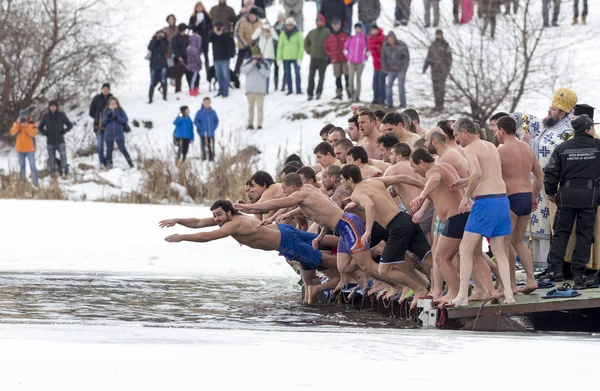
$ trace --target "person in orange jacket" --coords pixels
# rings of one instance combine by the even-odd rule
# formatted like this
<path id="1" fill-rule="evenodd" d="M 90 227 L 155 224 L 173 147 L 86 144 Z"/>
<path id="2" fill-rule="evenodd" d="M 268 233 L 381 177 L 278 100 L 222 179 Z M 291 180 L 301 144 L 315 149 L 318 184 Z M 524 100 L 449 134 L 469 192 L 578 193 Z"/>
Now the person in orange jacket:
<path id="1" fill-rule="evenodd" d="M 10 133 L 12 135 L 16 135 L 16 150 L 18 154 L 20 169 L 20 175 L 22 180 L 26 182 L 26 159 L 29 160 L 30 169 L 33 175 L 33 185 L 38 186 L 38 174 L 35 161 L 35 145 L 34 138 L 37 134 L 37 126 L 30 116 L 28 110 L 24 109 L 19 112 L 19 116 L 11 128 Z"/>

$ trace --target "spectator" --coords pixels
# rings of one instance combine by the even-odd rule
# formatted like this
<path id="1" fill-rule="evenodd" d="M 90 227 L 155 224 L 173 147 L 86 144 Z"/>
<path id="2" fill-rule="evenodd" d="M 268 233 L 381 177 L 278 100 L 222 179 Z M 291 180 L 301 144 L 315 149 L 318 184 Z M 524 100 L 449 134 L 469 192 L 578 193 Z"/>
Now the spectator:
<path id="1" fill-rule="evenodd" d="M 37 130 L 36 125 L 31 118 L 27 109 L 19 111 L 19 116 L 9 131 L 12 136 L 16 135 L 16 142 L 15 147 L 18 154 L 20 169 L 20 175 L 22 180 L 26 183 L 26 158 L 29 162 L 30 168 L 33 177 L 32 182 L 34 186 L 38 187 L 38 173 L 36 168 L 35 155 L 35 146 L 34 139 L 37 134 Z"/>
<path id="2" fill-rule="evenodd" d="M 382 69 L 386 74 L 386 97 L 388 108 L 394 108 L 393 103 L 393 95 L 392 88 L 395 80 L 398 79 L 398 83 L 400 99 L 400 108 L 406 108 L 406 103 L 405 84 L 406 74 L 410 59 L 407 45 L 402 41 L 397 40 L 394 32 L 390 31 L 387 36 L 386 41 L 383 47 L 381 59 Z"/>
<path id="3" fill-rule="evenodd" d="M 257 122 L 257 129 L 262 129 L 263 121 L 263 107 L 267 81 L 270 73 L 268 62 L 263 59 L 259 48 L 255 46 L 252 49 L 252 58 L 245 63 L 242 68 L 242 73 L 246 75 L 246 94 L 249 106 L 249 112 L 248 125 L 247 129 L 254 129 L 254 108 L 257 106 L 258 117 Z"/>
<path id="4" fill-rule="evenodd" d="M 246 57 L 250 56 L 250 50 L 254 43 L 252 39 L 253 33 L 262 27 L 262 22 L 258 16 L 258 9 L 254 7 L 251 7 L 247 16 L 243 16 L 236 25 L 235 32 L 235 38 L 237 39 L 238 49 L 238 55 L 234 72 L 239 76 L 241 67 Z"/>
<path id="5" fill-rule="evenodd" d="M 350 93 L 348 89 L 348 61 L 344 53 L 344 46 L 349 37 L 347 33 L 341 29 L 341 21 L 335 18 L 332 22 L 333 33 L 326 38 L 324 49 L 330 60 L 333 65 L 333 70 L 336 81 L 336 95 L 335 99 L 341 100 L 343 91 L 342 80 L 342 75 L 344 76 L 346 89 L 349 99 L 350 97 Z"/>
<path id="6" fill-rule="evenodd" d="M 411 0 L 396 0 L 395 15 L 395 22 L 394 27 L 397 27 L 401 25 L 406 26 L 408 23 L 410 16 L 410 4 Z"/>
<path id="7" fill-rule="evenodd" d="M 303 20 L 304 22 L 303 13 L 303 4 L 304 0 L 283 0 L 283 5 L 285 13 L 286 20 L 292 18 L 295 22 L 295 26 L 301 31 L 303 31 Z"/>
<path id="8" fill-rule="evenodd" d="M 510 9 L 511 3 L 513 6 L 513 10 L 515 15 L 517 13 L 519 5 L 519 0 L 505 0 L 505 15 L 510 15 Z M 574 0 L 575 8 L 577 5 L 577 0 Z M 587 5 L 587 0 L 583 0 L 585 5 Z"/>
<path id="9" fill-rule="evenodd" d="M 115 140 L 117 145 L 130 167 L 130 169 L 134 167 L 132 160 L 125 146 L 124 133 L 129 131 L 128 120 L 126 113 L 120 106 L 119 102 L 115 97 L 111 97 L 108 102 L 107 108 L 104 110 L 103 117 L 103 122 L 106 127 L 105 137 L 106 147 L 106 166 L 110 169 L 113 163 L 112 156 Z"/>
<path id="10" fill-rule="evenodd" d="M 586 21 L 588 12 L 588 0 L 582 0 L 583 2 L 582 18 L 581 19 L 583 25 L 586 25 Z M 578 5 L 579 7 L 579 0 L 574 0 L 574 12 L 573 25 L 578 24 L 579 10 Z M 518 0 L 514 0 L 515 4 L 514 5 L 514 11 L 516 14 L 518 5 Z M 509 11 L 509 6 L 507 6 L 507 11 Z"/>
<path id="11" fill-rule="evenodd" d="M 484 23 L 483 27 L 482 34 L 485 35 L 487 28 L 488 24 L 490 25 L 491 35 L 492 40 L 495 36 L 496 22 L 496 18 L 497 14 L 501 12 L 500 8 L 500 4 L 501 0 L 480 0 L 478 7 L 479 16 L 484 18 Z"/>
<path id="12" fill-rule="evenodd" d="M 38 128 L 41 134 L 47 136 L 47 146 L 49 161 L 49 169 L 52 176 L 56 173 L 56 150 L 60 155 L 60 168 L 61 174 L 65 177 L 68 173 L 66 146 L 64 138 L 64 134 L 71 130 L 73 126 L 67 117 L 63 112 L 58 111 L 58 104 L 55 100 L 51 100 L 48 105 L 48 113 L 44 114 Z"/>
<path id="13" fill-rule="evenodd" d="M 252 36 L 252 41 L 254 41 L 262 54 L 262 58 L 269 63 L 269 71 L 275 62 L 278 36 L 274 28 L 266 20 L 260 28 L 255 31 Z M 266 83 L 266 93 L 269 94 L 270 75 Z M 277 90 L 277 82 L 275 88 Z"/>
<path id="14" fill-rule="evenodd" d="M 361 83 L 361 79 L 365 61 L 368 59 L 368 54 L 367 41 L 362 29 L 362 24 L 358 22 L 355 26 L 355 35 L 348 39 L 345 44 L 344 52 L 348 60 L 349 85 L 348 89 L 351 96 L 351 100 L 355 102 L 360 102 Z M 355 75 L 356 77 L 356 85 L 355 82 Z"/>
<path id="15" fill-rule="evenodd" d="M 435 37 L 435 40 L 429 48 L 423 69 L 423 73 L 427 72 L 427 68 L 431 66 L 431 71 L 432 83 L 435 100 L 435 111 L 442 111 L 444 106 L 446 80 L 450 72 L 452 64 L 452 53 L 449 44 L 444 39 L 442 30 L 437 29 Z"/>
<path id="16" fill-rule="evenodd" d="M 252 9 L 255 9 L 256 15 L 261 19 L 265 18 L 265 13 L 264 8 L 259 7 L 255 5 L 255 1 L 253 0 L 243 0 L 243 4 L 241 9 L 237 16 L 237 20 L 239 23 L 239 20 L 243 17 L 247 17 Z"/>
<path id="17" fill-rule="evenodd" d="M 202 68 L 202 51 L 203 41 L 200 35 L 193 33 L 189 40 L 190 43 L 186 50 L 187 61 L 186 66 L 186 77 L 190 92 L 190 96 L 198 96 L 199 92 L 199 87 L 200 77 L 199 73 Z"/>
<path id="18" fill-rule="evenodd" d="M 102 86 L 101 93 L 95 96 L 90 105 L 89 112 L 89 116 L 94 119 L 94 132 L 96 135 L 97 145 L 97 149 L 100 165 L 102 167 L 106 166 L 106 163 L 104 151 L 104 138 L 105 126 L 103 123 L 103 118 L 102 114 L 109 100 L 113 96 L 110 92 L 110 84 L 105 82 Z M 162 93 L 166 95 L 166 86 Z"/>
<path id="19" fill-rule="evenodd" d="M 283 30 L 285 26 L 285 13 L 280 11 L 277 18 L 277 22 L 274 26 L 274 31 L 275 29 L 276 34 L 273 38 L 277 40 L 279 39 L 280 35 Z M 280 68 L 277 61 L 273 62 L 274 68 L 274 72 L 275 90 L 278 90 L 279 82 L 279 72 Z M 282 85 L 281 91 L 285 91 L 285 73 L 282 77 L 282 81 L 281 85 Z M 275 59 L 276 61 L 277 55 L 277 46 L 279 45 L 275 45 Z"/>
<path id="20" fill-rule="evenodd" d="M 380 15 L 381 9 L 380 0 L 358 0 L 358 14 L 359 20 L 362 24 L 364 33 L 368 37 L 371 31 L 371 26 L 376 22 Z"/>
<path id="21" fill-rule="evenodd" d="M 266 5 L 265 0 L 253 0 L 253 5 L 263 11 L 263 16 L 266 9 Z M 245 5 L 245 0 L 241 0 L 241 6 L 244 7 Z M 261 17 L 264 18 L 264 16 Z"/>
<path id="22" fill-rule="evenodd" d="M 304 40 L 302 32 L 298 28 L 293 18 L 287 18 L 285 24 L 285 29 L 280 35 L 278 42 L 277 53 L 277 62 L 283 61 L 283 63 L 285 74 L 285 82 L 288 88 L 288 92 L 286 95 L 292 95 L 292 85 L 291 68 L 294 67 L 296 90 L 296 94 L 302 94 L 301 87 L 300 65 L 303 57 L 304 50 Z"/>
<path id="23" fill-rule="evenodd" d="M 188 25 L 188 29 L 197 34 L 201 37 L 202 49 L 204 56 L 204 64 L 208 73 L 208 69 L 210 66 L 208 54 L 208 39 L 212 31 L 212 20 L 209 14 L 204 7 L 202 2 L 197 2 L 194 8 L 194 12 L 190 18 Z"/>
<path id="24" fill-rule="evenodd" d="M 383 30 L 374 24 L 371 27 L 371 34 L 368 38 L 368 51 L 372 54 L 374 71 L 373 78 L 373 85 L 374 97 L 372 103 L 382 105 L 385 103 L 385 86 L 386 76 L 381 65 L 381 56 L 384 43 L 386 39 Z"/>
<path id="25" fill-rule="evenodd" d="M 216 23 L 214 27 L 213 33 L 208 40 L 213 44 L 213 58 L 215 74 L 219 84 L 219 90 L 217 96 L 227 97 L 229 92 L 230 72 L 230 60 L 233 56 L 235 51 L 235 45 L 231 33 L 224 31 L 222 23 Z"/>
<path id="26" fill-rule="evenodd" d="M 236 15 L 234 10 L 226 4 L 226 0 L 219 0 L 218 5 L 212 7 L 210 11 L 210 15 L 212 19 L 213 25 L 220 24 L 223 30 L 230 33 L 232 32 L 237 20 Z"/>
<path id="27" fill-rule="evenodd" d="M 543 15 L 544 27 L 549 27 L 549 10 L 551 6 L 551 2 L 553 5 L 553 9 L 552 26 L 556 27 L 559 24 L 557 23 L 560 10 L 560 6 L 561 0 L 542 0 L 542 11 Z"/>
<path id="28" fill-rule="evenodd" d="M 423 0 L 425 9 L 424 14 L 425 26 L 426 28 L 430 27 L 430 23 L 431 19 L 430 14 L 432 6 L 433 8 L 433 27 L 437 27 L 439 24 L 440 15 L 439 10 L 439 4 L 440 0 Z"/>
<path id="29" fill-rule="evenodd" d="M 173 55 L 174 66 L 171 69 L 171 77 L 175 79 L 175 92 L 177 93 L 181 92 L 182 80 L 183 75 L 186 73 L 187 48 L 189 45 L 189 37 L 186 32 L 187 28 L 186 24 L 183 23 L 178 25 L 178 34 L 172 38 L 171 44 Z"/>
<path id="30" fill-rule="evenodd" d="M 307 54 L 311 57 L 310 62 L 308 87 L 307 92 L 309 101 L 313 99 L 313 94 L 315 86 L 314 80 L 317 70 L 319 74 L 319 80 L 316 93 L 316 98 L 320 99 L 323 89 L 325 73 L 329 60 L 324 48 L 326 39 L 332 33 L 329 29 L 325 27 L 325 20 L 324 16 L 319 14 L 316 19 L 316 28 L 309 32 L 304 41 L 304 48 Z"/>
<path id="31" fill-rule="evenodd" d="M 188 106 L 182 106 L 178 115 L 174 121 L 175 128 L 174 135 L 176 144 L 178 147 L 176 162 L 179 162 L 181 157 L 182 164 L 185 160 L 189 149 L 189 144 L 193 142 L 194 138 L 194 134 L 193 123 L 189 116 L 190 112 Z"/>
<path id="32" fill-rule="evenodd" d="M 454 24 L 458 24 L 460 23 L 459 16 L 461 1 L 462 0 L 453 0 L 453 14 Z"/>
<path id="33" fill-rule="evenodd" d="M 351 32 L 353 17 L 353 8 L 356 2 L 355 0 L 344 0 L 345 5 L 346 9 L 346 18 L 347 19 L 343 20 L 342 26 L 343 25 L 342 29 L 350 36 L 352 32 Z"/>
<path id="34" fill-rule="evenodd" d="M 216 112 L 211 106 L 211 99 L 208 97 L 204 97 L 202 106 L 195 116 L 194 123 L 195 124 L 201 141 L 202 159 L 203 161 L 207 159 L 207 151 L 208 153 L 208 157 L 210 161 L 214 161 L 214 142 L 215 132 L 219 124 L 219 120 Z"/>
<path id="35" fill-rule="evenodd" d="M 171 45 L 173 37 L 177 35 L 179 32 L 178 28 L 176 24 L 176 17 L 171 13 L 166 20 L 169 25 L 162 30 L 165 34 L 166 39 L 169 46 L 167 51 L 166 58 L 172 58 L 173 53 Z"/>
<path id="36" fill-rule="evenodd" d="M 319 13 L 323 16 L 326 22 L 326 28 L 332 29 L 331 22 L 336 18 L 342 21 L 346 21 L 346 5 L 343 0 L 323 0 L 321 5 L 319 9 Z"/>
<path id="37" fill-rule="evenodd" d="M 158 31 L 149 43 L 148 48 L 150 52 L 150 71 L 151 81 L 149 91 L 149 103 L 153 103 L 153 96 L 155 88 L 160 83 L 164 100 L 166 100 L 167 90 L 167 60 L 165 56 L 168 51 L 168 43 L 165 37 L 164 31 Z M 104 109 L 105 103 L 101 108 Z"/>

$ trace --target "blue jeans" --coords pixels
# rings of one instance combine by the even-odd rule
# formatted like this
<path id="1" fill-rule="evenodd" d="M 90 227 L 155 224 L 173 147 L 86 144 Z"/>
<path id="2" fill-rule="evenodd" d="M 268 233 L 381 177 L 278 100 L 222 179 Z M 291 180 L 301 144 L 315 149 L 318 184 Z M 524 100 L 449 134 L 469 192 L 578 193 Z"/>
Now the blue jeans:
<path id="1" fill-rule="evenodd" d="M 106 161 L 104 151 L 104 133 L 98 133 L 96 134 L 97 146 L 97 151 L 99 158 L 100 164 L 105 166 L 106 165 Z"/>
<path id="2" fill-rule="evenodd" d="M 61 170 L 64 175 L 68 174 L 67 158 L 66 151 L 66 143 L 56 145 L 52 145 L 48 144 L 47 146 L 49 161 L 48 163 L 50 172 L 53 175 L 56 171 L 56 160 L 55 156 L 57 149 L 60 155 L 60 160 Z"/>
<path id="3" fill-rule="evenodd" d="M 360 21 L 363 27 L 363 32 L 366 38 L 367 37 L 369 36 L 371 32 L 371 28 L 372 22 L 368 21 Z"/>
<path id="4" fill-rule="evenodd" d="M 219 86 L 218 93 L 224 96 L 228 96 L 230 79 L 230 60 L 215 60 L 214 62 L 215 70 L 215 74 L 217 78 Z"/>
<path id="5" fill-rule="evenodd" d="M 381 70 L 375 70 L 373 76 L 373 83 L 372 87 L 374 92 L 374 101 L 378 103 L 383 103 L 386 98 L 385 93 L 386 95 L 386 77 L 385 73 Z"/>
<path id="6" fill-rule="evenodd" d="M 400 107 L 406 107 L 405 81 L 406 77 L 406 72 L 389 72 L 386 77 L 386 98 L 388 106 L 393 106 L 393 95 L 392 88 L 395 80 L 398 78 L 398 83 L 400 102 Z"/>
<path id="7" fill-rule="evenodd" d="M 125 146 L 125 140 L 123 139 L 120 139 L 116 140 L 107 140 L 106 143 L 107 147 L 106 156 L 106 160 L 108 165 L 112 165 L 113 161 L 112 159 L 112 155 L 114 147 L 114 142 L 116 142 L 119 149 L 129 164 L 131 164 L 131 159 L 129 154 Z"/>
<path id="8" fill-rule="evenodd" d="M 38 186 L 38 172 L 36 168 L 35 156 L 35 152 L 31 151 L 26 153 L 18 152 L 18 156 L 20 168 L 20 175 L 22 180 L 26 183 L 26 158 L 29 162 L 30 168 L 33 175 L 33 185 Z"/>
<path id="9" fill-rule="evenodd" d="M 270 78 L 270 73 L 269 73 L 269 77 L 267 78 L 266 85 L 266 94 L 270 93 L 269 92 Z M 270 59 L 265 60 L 269 63 L 269 72 L 273 68 L 274 60 Z"/>
<path id="10" fill-rule="evenodd" d="M 346 5 L 346 27 L 345 32 L 349 34 L 350 35 L 352 35 L 353 29 L 353 22 L 352 24 L 353 16 L 353 7 L 355 3 L 355 1 L 354 0 L 350 2 L 352 3 Z"/>
<path id="11" fill-rule="evenodd" d="M 297 60 L 283 60 L 285 76 L 285 83 L 287 84 L 289 93 L 292 93 L 292 82 L 291 69 L 293 64 L 295 76 L 296 93 L 301 94 L 301 83 L 300 68 L 298 64 Z"/>

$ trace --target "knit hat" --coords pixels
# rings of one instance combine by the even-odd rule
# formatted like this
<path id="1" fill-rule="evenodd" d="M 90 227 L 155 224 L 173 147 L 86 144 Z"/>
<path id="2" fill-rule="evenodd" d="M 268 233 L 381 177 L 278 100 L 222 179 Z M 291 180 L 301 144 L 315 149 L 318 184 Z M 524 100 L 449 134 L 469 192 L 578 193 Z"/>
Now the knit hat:
<path id="1" fill-rule="evenodd" d="M 316 22 L 322 22 L 324 25 L 326 22 L 324 15 L 320 14 L 318 14 L 316 18 Z"/>
<path id="2" fill-rule="evenodd" d="M 552 102 L 552 105 L 561 110 L 567 113 L 573 112 L 574 107 L 577 102 L 577 96 L 574 92 L 569 89 L 565 88 L 559 88 L 554 95 Z"/>
<path id="3" fill-rule="evenodd" d="M 109 83 L 105 83 L 102 85 L 102 89 L 106 88 L 105 87 L 110 89 L 110 85 Z"/>
<path id="4" fill-rule="evenodd" d="M 19 116 L 22 117 L 28 117 L 29 115 L 29 113 L 28 109 L 24 109 L 19 111 Z"/>
<path id="5" fill-rule="evenodd" d="M 56 100 L 50 100 L 48 103 L 48 107 L 54 106 L 58 107 L 58 104 Z"/>
<path id="6" fill-rule="evenodd" d="M 252 56 L 256 55 L 260 55 L 261 53 L 261 51 L 259 47 L 257 46 L 259 45 L 256 45 L 251 48 L 251 52 Z"/>
<path id="7" fill-rule="evenodd" d="M 296 21 L 291 17 L 289 17 L 285 20 L 285 24 L 287 25 L 291 24 L 295 26 L 296 25 Z"/>
<path id="8" fill-rule="evenodd" d="M 188 108 L 188 106 L 181 106 L 180 109 L 181 114 L 185 114 L 185 112 Z"/>
<path id="9" fill-rule="evenodd" d="M 249 13 L 250 14 L 254 15 L 258 17 L 260 16 L 260 14 L 259 10 L 255 7 L 254 6 L 250 8 Z"/>
<path id="10" fill-rule="evenodd" d="M 575 133 L 580 133 L 584 132 L 594 125 L 593 121 L 588 115 L 584 114 L 577 116 L 572 122 L 571 120 L 571 125 Z"/>

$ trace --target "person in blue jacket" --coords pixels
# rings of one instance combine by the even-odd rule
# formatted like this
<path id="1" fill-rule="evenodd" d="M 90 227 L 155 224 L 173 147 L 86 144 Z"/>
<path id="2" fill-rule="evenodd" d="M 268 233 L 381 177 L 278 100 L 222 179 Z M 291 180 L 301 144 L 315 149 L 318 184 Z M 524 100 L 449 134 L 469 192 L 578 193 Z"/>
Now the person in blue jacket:
<path id="1" fill-rule="evenodd" d="M 202 160 L 206 160 L 208 150 L 208 156 L 210 161 L 214 161 L 214 140 L 215 132 L 219 124 L 219 120 L 216 112 L 211 106 L 211 100 L 209 97 L 205 97 L 201 108 L 196 114 L 194 122 L 197 128 L 197 131 L 200 137 L 202 153 Z"/>
<path id="2" fill-rule="evenodd" d="M 108 102 L 107 107 L 103 112 L 102 123 L 105 129 L 104 139 L 107 147 L 105 159 L 107 168 L 112 168 L 112 155 L 114 147 L 114 142 L 116 141 L 118 148 L 125 158 L 131 168 L 135 167 L 125 146 L 124 133 L 130 131 L 128 124 L 128 118 L 125 112 L 121 107 L 118 100 L 114 97 L 111 97 Z"/>
<path id="3" fill-rule="evenodd" d="M 194 139 L 194 132 L 193 123 L 189 116 L 190 111 L 188 106 L 182 106 L 178 115 L 174 121 L 175 129 L 174 134 L 176 145 L 178 145 L 177 159 L 176 160 L 178 163 L 181 157 L 181 162 L 185 161 L 189 149 L 189 145 Z"/>

